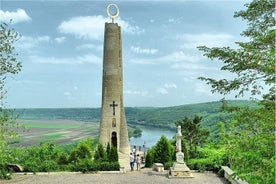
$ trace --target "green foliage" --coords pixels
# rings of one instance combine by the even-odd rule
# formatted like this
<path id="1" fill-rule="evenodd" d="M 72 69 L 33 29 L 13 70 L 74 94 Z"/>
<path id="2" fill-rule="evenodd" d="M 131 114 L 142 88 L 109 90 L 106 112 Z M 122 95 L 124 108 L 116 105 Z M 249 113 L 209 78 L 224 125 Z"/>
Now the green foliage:
<path id="1" fill-rule="evenodd" d="M 78 171 L 85 172 L 105 170 L 105 171 L 112 170 L 119 170 L 120 168 L 118 161 L 118 156 L 115 162 L 114 150 L 115 150 L 117 155 L 117 150 L 112 147 L 110 149 L 110 158 L 114 160 L 103 160 L 102 158 L 97 160 L 92 161 L 91 150 L 94 148 L 92 140 L 88 139 L 83 141 L 82 141 L 77 144 L 73 144 L 73 147 L 69 146 L 70 149 L 68 151 L 68 147 L 58 146 L 54 144 L 47 144 L 43 143 L 38 146 L 27 147 L 23 148 L 9 148 L 7 151 L 8 155 L 10 155 L 9 159 L 9 163 L 17 163 L 23 166 L 25 172 L 40 172 L 63 171 Z M 2 173 L 6 175 L 1 175 L 2 178 L 9 177 L 7 170 L 3 170 L 1 164 L 0 171 Z"/>
<path id="2" fill-rule="evenodd" d="M 11 179 L 11 173 L 7 170 L 5 166 L 0 166 L 0 179 Z"/>
<path id="3" fill-rule="evenodd" d="M 69 156 L 68 161 L 70 163 L 75 163 L 79 161 L 80 160 L 84 159 L 88 158 L 86 159 L 91 159 L 92 157 L 92 145 L 93 143 L 91 139 L 86 139 L 88 140 L 82 141 L 81 142 L 77 144 L 77 147 L 71 151 Z"/>
<path id="4" fill-rule="evenodd" d="M 67 154 L 65 152 L 61 152 L 58 159 L 57 163 L 62 166 L 63 165 L 67 165 L 69 162 Z"/>
<path id="5" fill-rule="evenodd" d="M 146 159 L 145 163 L 145 167 L 152 167 L 152 166 L 154 162 L 154 148 L 153 146 L 151 150 L 150 148 L 147 152 L 146 156 L 145 160 Z"/>
<path id="6" fill-rule="evenodd" d="M 152 167 L 153 163 L 163 163 L 164 166 L 165 164 L 169 167 L 171 164 L 175 155 L 174 147 L 171 144 L 167 139 L 166 137 L 162 135 L 160 139 L 156 144 L 155 146 L 148 150 L 146 156 L 145 167 Z"/>
<path id="7" fill-rule="evenodd" d="M 142 130 L 138 127 L 134 125 L 128 124 L 128 134 L 130 138 L 133 137 L 140 137 L 142 134 Z"/>
<path id="8" fill-rule="evenodd" d="M 194 158 L 196 154 L 197 148 L 197 146 L 201 145 L 209 140 L 208 139 L 210 133 L 208 129 L 204 128 L 201 127 L 200 122 L 202 118 L 197 115 L 196 114 L 193 120 L 190 120 L 186 115 L 185 117 L 182 121 L 178 121 L 175 123 L 177 127 L 178 126 L 180 125 L 183 128 L 181 129 L 183 137 L 187 140 L 189 147 L 189 158 Z"/>
<path id="9" fill-rule="evenodd" d="M 210 48 L 203 46 L 198 48 L 209 58 L 222 60 L 223 64 L 221 70 L 230 71 L 238 76 L 231 80 L 223 79 L 216 80 L 211 78 L 199 77 L 213 87 L 212 91 L 224 94 L 234 91 L 238 92 L 237 96 L 242 95 L 246 92 L 250 92 L 252 96 L 263 94 L 263 98 L 258 105 L 262 106 L 258 109 L 247 109 L 249 108 L 236 109 L 236 113 L 232 120 L 228 130 L 224 129 L 223 124 L 220 124 L 221 132 L 220 136 L 229 156 L 229 163 L 231 168 L 235 170 L 238 177 L 245 180 L 250 183 L 275 183 L 275 30 L 275 0 L 255 0 L 245 5 L 247 9 L 236 12 L 234 17 L 240 17 L 247 22 L 248 27 L 241 35 L 248 38 L 246 42 L 237 42 L 238 48 L 233 49 L 229 47 L 216 48 Z M 268 91 L 263 88 L 270 88 Z"/>
<path id="10" fill-rule="evenodd" d="M 18 54 L 16 53 L 15 52 L 14 43 L 20 38 L 20 34 L 13 29 L 9 28 L 9 24 L 5 23 L 1 23 L 0 26 L 0 93 L 0 100 L 4 99 L 5 89 L 4 91 L 5 80 L 8 74 L 14 74 L 18 73 L 21 69 L 22 66 L 20 62 L 18 62 L 16 58 Z"/>
<path id="11" fill-rule="evenodd" d="M 171 167 L 172 167 L 174 162 L 172 161 L 168 162 L 167 161 L 164 165 L 164 168 L 165 170 L 169 170 L 170 168 Z"/>
<path id="12" fill-rule="evenodd" d="M 221 68 L 221 70 L 225 70 L 237 74 L 236 78 L 232 80 L 222 79 L 218 80 L 204 77 L 200 77 L 200 79 L 205 81 L 213 87 L 212 91 L 221 93 L 222 94 L 226 94 L 232 91 L 239 90 L 237 95 L 242 95 L 248 90 L 252 95 L 261 94 L 264 85 L 270 86 L 271 92 L 274 91 L 275 73 L 275 19 L 273 15 L 275 15 L 275 0 L 254 0 L 250 3 L 246 4 L 247 10 L 243 10 L 235 13 L 235 17 L 240 17 L 247 22 L 248 27 L 241 35 L 249 38 L 249 42 L 237 42 L 238 48 L 233 49 L 229 47 L 216 48 L 218 47 L 210 48 L 203 46 L 197 48 L 205 53 L 203 54 L 211 59 L 220 59 L 224 64 Z"/>
<path id="13" fill-rule="evenodd" d="M 102 144 L 103 143 L 99 143 L 97 147 L 97 150 L 95 151 L 94 160 L 97 161 L 106 161 L 107 159 L 107 154 Z"/>
<path id="14" fill-rule="evenodd" d="M 128 129 L 129 131 L 129 137 L 136 136 L 140 136 L 140 131 L 139 127 L 134 125 L 143 125 L 155 127 L 169 128 L 175 131 L 175 126 L 174 122 L 181 119 L 185 116 L 189 118 L 193 118 L 196 114 L 203 117 L 201 121 L 201 126 L 205 128 L 209 128 L 211 132 L 210 138 L 213 140 L 217 138 L 217 133 L 216 125 L 218 121 L 226 122 L 233 117 L 233 113 L 223 112 L 221 110 L 221 102 L 210 102 L 206 103 L 193 104 L 170 107 L 159 108 L 151 107 L 146 108 L 140 107 L 131 108 L 130 106 L 125 108 L 126 113 L 127 121 L 129 125 Z M 20 115 L 20 119 L 24 120 L 26 127 L 55 128 L 55 126 L 47 124 L 37 124 L 35 120 L 38 119 L 40 120 L 45 119 L 49 120 L 56 119 L 70 119 L 78 121 L 94 121 L 100 122 L 100 108 L 67 108 L 65 109 L 16 109 L 15 113 Z M 249 106 L 253 108 L 258 108 L 257 103 L 253 101 L 239 100 L 226 101 L 228 105 L 241 107 L 244 106 Z M 76 128 L 76 125 L 69 125 L 63 124 L 58 126 L 58 128 L 65 128 L 66 126 L 69 128 Z M 32 121 L 25 121 L 30 120 Z"/>
<path id="15" fill-rule="evenodd" d="M 88 159 L 82 159 L 84 160 L 80 160 L 77 164 L 74 165 L 73 170 L 74 171 L 79 171 L 84 173 L 88 172 L 103 171 L 116 171 L 120 170 L 120 166 L 118 162 L 108 162 L 106 161 L 102 162 L 96 161 L 98 162 L 93 162 L 92 160 Z"/>
<path id="16" fill-rule="evenodd" d="M 55 145 L 51 143 L 52 144 L 44 144 L 42 143 L 39 147 L 37 146 L 30 147 L 28 148 L 24 148 L 23 150 L 19 150 L 14 157 L 17 158 L 17 162 L 24 167 L 24 171 L 31 172 L 36 172 L 40 171 L 43 172 L 54 171 L 58 169 L 57 159 L 58 157 L 58 151 Z"/>
<path id="17" fill-rule="evenodd" d="M 8 150 L 7 143 L 13 137 L 17 136 L 16 128 L 19 128 L 15 120 L 16 118 L 13 116 L 12 111 L 7 111 L 2 109 L 3 105 L 3 98 L 5 97 L 6 91 L 4 88 L 5 84 L 6 77 L 10 74 L 17 74 L 21 69 L 21 63 L 17 61 L 16 57 L 17 55 L 15 52 L 14 44 L 20 37 L 19 33 L 13 29 L 9 28 L 9 24 L 5 23 L 1 23 L 0 26 L 0 178 L 9 178 L 8 172 L 6 169 L 6 165 L 10 159 L 10 155 L 7 150 Z"/>
<path id="18" fill-rule="evenodd" d="M 230 130 L 226 132 L 225 146 L 227 149 L 227 153 L 229 156 L 229 160 L 231 168 L 235 169 L 240 178 L 244 179 L 250 183 L 275 183 L 275 164 L 272 163 L 275 158 L 275 143 L 274 145 L 275 137 L 275 108 L 266 106 L 261 109 L 257 110 L 250 110 L 246 108 L 241 110 L 232 121 Z"/>
<path id="19" fill-rule="evenodd" d="M 161 163 L 165 164 L 167 162 L 171 162 L 172 160 L 172 156 L 173 148 L 170 143 L 165 136 L 161 136 L 160 140 L 159 140 L 154 148 L 154 155 L 153 153 L 154 158 L 154 162 Z"/>
<path id="20" fill-rule="evenodd" d="M 118 162 L 118 155 L 117 148 L 112 145 L 111 147 L 110 144 L 111 143 L 108 143 L 106 151 L 107 155 L 107 161 L 112 162 Z"/>
<path id="21" fill-rule="evenodd" d="M 226 152 L 227 151 L 223 148 L 219 148 L 216 146 L 212 144 L 209 144 L 202 148 L 198 148 L 198 151 L 195 159 L 190 159 L 187 163 L 190 169 L 205 171 L 213 171 L 218 172 L 220 169 L 222 165 L 228 165 L 228 158 Z"/>

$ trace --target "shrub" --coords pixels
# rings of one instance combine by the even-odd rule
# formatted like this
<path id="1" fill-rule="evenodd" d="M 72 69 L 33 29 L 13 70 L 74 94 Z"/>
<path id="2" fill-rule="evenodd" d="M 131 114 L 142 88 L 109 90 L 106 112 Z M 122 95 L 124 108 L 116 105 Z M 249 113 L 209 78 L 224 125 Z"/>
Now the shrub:
<path id="1" fill-rule="evenodd" d="M 39 171 L 42 172 L 47 172 L 56 171 L 60 168 L 59 167 L 56 161 L 52 160 L 46 160 L 44 161 L 43 161 L 39 167 Z"/>
<path id="2" fill-rule="evenodd" d="M 109 151 L 107 150 L 108 151 L 107 154 L 107 160 L 111 162 L 118 162 L 118 155 L 117 148 L 113 146 L 111 146 Z"/>
<path id="3" fill-rule="evenodd" d="M 76 163 L 72 169 L 74 171 L 79 171 L 84 173 L 88 172 L 97 171 L 116 171 L 120 170 L 120 166 L 118 162 L 96 162 L 88 159 L 85 159 L 81 160 L 77 163 Z"/>
<path id="4" fill-rule="evenodd" d="M 59 157 L 58 160 L 58 164 L 61 165 L 67 165 L 69 163 L 68 160 L 68 155 L 67 157 L 66 153 L 62 152 Z"/>
<path id="5" fill-rule="evenodd" d="M 95 151 L 94 160 L 99 161 L 99 160 L 104 161 L 107 159 L 107 154 L 102 144 L 100 142 L 97 147 L 97 150 Z"/>
<path id="6" fill-rule="evenodd" d="M 225 149 L 223 148 L 217 148 L 212 145 L 208 145 L 203 148 L 198 148 L 197 154 L 197 158 L 189 160 L 187 163 L 189 165 L 190 169 L 201 170 L 206 170 L 218 172 L 219 171 L 221 166 L 224 165 L 228 165 L 226 153 Z"/>
<path id="7" fill-rule="evenodd" d="M 146 156 L 145 167 L 152 167 L 152 166 L 154 162 L 154 148 L 153 148 L 149 150 L 148 149 Z"/>
<path id="8" fill-rule="evenodd" d="M 170 168 L 171 167 L 172 167 L 174 162 L 170 161 L 172 162 L 167 162 L 164 164 L 164 168 L 165 170 L 169 170 Z"/>
<path id="9" fill-rule="evenodd" d="M 167 162 L 171 162 L 172 160 L 172 147 L 171 145 L 165 136 L 161 136 L 160 140 L 157 143 L 154 149 L 154 154 L 153 152 L 154 158 L 154 162 L 163 163 L 163 164 Z"/>

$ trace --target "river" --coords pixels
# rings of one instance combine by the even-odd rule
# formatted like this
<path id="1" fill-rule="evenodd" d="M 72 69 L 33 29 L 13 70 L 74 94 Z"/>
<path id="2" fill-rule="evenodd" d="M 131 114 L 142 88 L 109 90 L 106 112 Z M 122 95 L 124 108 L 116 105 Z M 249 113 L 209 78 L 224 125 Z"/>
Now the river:
<path id="1" fill-rule="evenodd" d="M 139 137 L 134 138 L 133 136 L 130 140 L 130 144 L 132 148 L 134 146 L 132 145 L 141 146 L 143 147 L 144 143 L 145 143 L 146 148 L 150 148 L 153 146 L 158 142 L 162 135 L 163 135 L 168 139 L 173 139 L 171 138 L 175 135 L 177 130 L 173 131 L 169 129 L 163 128 L 158 128 L 143 126 L 136 126 L 139 127 L 142 131 L 142 135 Z"/>

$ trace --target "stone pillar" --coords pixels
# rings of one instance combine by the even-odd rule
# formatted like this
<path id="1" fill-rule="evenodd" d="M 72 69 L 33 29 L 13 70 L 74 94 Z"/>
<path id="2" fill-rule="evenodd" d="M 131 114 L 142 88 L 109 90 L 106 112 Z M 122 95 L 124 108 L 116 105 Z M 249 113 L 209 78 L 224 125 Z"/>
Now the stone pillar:
<path id="1" fill-rule="evenodd" d="M 99 141 L 105 146 L 108 142 L 116 146 L 119 153 L 127 154 L 128 155 L 130 151 L 129 141 L 125 114 L 123 102 L 123 88 L 122 57 L 121 34 L 121 30 L 120 26 L 116 23 L 105 23 L 104 44 L 103 60 L 102 93 L 102 110 L 100 126 L 100 134 Z"/>

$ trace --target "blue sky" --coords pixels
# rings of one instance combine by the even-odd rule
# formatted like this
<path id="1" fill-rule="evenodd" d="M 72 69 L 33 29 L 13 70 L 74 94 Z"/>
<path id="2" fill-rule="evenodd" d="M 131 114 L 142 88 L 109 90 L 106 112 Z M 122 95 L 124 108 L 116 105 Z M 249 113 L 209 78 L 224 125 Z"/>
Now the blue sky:
<path id="1" fill-rule="evenodd" d="M 245 40 L 239 34 L 246 29 L 246 23 L 238 18 L 233 18 L 234 12 L 240 10 L 245 9 L 244 5 L 247 1 L 221 1 L 201 0 L 191 1 L 115 1 L 120 10 L 120 16 L 114 21 L 121 25 L 122 32 L 124 78 L 124 100 L 125 106 L 170 106 L 221 100 L 224 96 L 217 94 L 211 94 L 209 86 L 196 78 L 203 76 L 218 78 L 234 78 L 233 74 L 220 71 L 221 63 L 217 61 L 211 61 L 195 48 L 201 45 L 211 46 L 230 46 L 235 47 L 235 42 Z M 18 60 L 22 62 L 23 68 L 19 74 L 9 77 L 6 85 L 8 92 L 6 100 L 8 107 L 15 108 L 24 107 L 28 108 L 41 107 L 101 107 L 102 62 L 104 23 L 112 21 L 107 17 L 106 10 L 109 1 L 5 1 L 0 1 L 0 21 L 7 21 L 12 18 L 14 22 L 11 26 L 23 36 L 16 44 L 16 50 L 19 54 Z M 226 99 L 234 99 L 234 94 L 226 95 Z M 249 99 L 246 95 L 243 99 Z"/>

